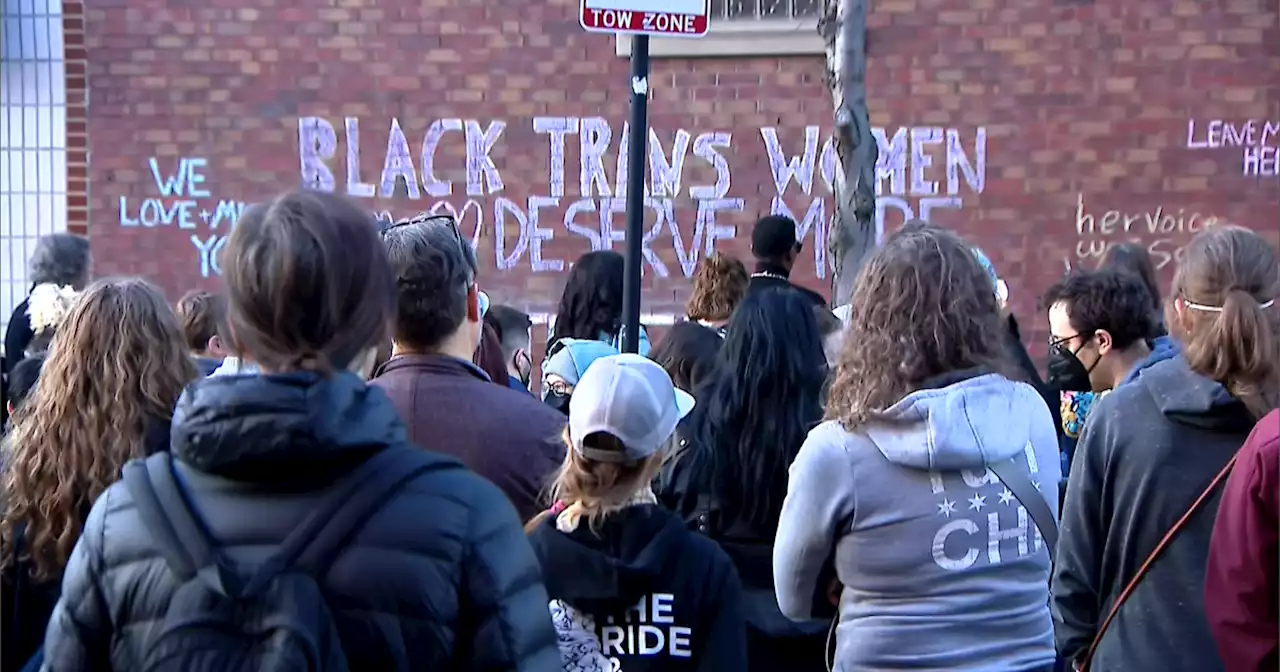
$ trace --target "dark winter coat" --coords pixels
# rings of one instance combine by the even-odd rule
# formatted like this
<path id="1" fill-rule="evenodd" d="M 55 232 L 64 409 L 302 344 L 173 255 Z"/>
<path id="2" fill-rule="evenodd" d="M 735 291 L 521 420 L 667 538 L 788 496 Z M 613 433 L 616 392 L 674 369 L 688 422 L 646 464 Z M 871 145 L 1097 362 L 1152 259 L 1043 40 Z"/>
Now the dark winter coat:
<path id="1" fill-rule="evenodd" d="M 409 480 L 352 538 L 319 582 L 353 670 L 558 670 L 559 656 L 537 563 L 510 504 L 497 488 L 459 467 L 425 472 Z M 222 551 L 238 564 L 255 565 L 263 561 L 324 497 L 329 484 L 377 451 L 406 444 L 404 429 L 386 395 L 346 372 L 324 378 L 314 374 L 234 375 L 201 379 L 190 385 L 179 402 L 173 423 L 172 446 L 179 474 Z M 128 490 L 118 482 L 97 499 L 65 574 L 62 597 L 52 616 L 46 640 L 47 672 L 137 669 L 146 641 L 157 628 L 178 585 L 150 539 Z"/>
<path id="2" fill-rule="evenodd" d="M 1058 652 L 1069 660 L 1082 656 L 1114 602 L 1166 532 L 1186 511 L 1242 445 L 1255 423 L 1242 402 L 1230 396 L 1222 385 L 1192 371 L 1180 355 L 1146 368 L 1133 384 L 1122 385 L 1098 401 L 1084 429 L 1071 469 L 1053 577 L 1052 603 Z M 1174 672 L 1212 672 L 1223 669 L 1205 614 L 1204 587 L 1208 550 L 1222 487 L 1218 488 L 1175 537 L 1121 608 L 1100 643 L 1092 664 L 1094 672 L 1159 669 Z"/>

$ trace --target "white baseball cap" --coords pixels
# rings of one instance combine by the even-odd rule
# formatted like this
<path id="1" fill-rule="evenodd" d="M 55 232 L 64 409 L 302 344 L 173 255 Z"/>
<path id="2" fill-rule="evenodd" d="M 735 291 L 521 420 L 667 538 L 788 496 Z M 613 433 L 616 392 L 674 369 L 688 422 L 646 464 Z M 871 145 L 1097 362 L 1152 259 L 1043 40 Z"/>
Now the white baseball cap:
<path id="1" fill-rule="evenodd" d="M 674 432 L 678 423 L 693 409 L 696 400 L 687 392 L 675 388 L 668 373 L 657 363 L 643 356 L 628 353 L 602 357 L 594 361 L 581 376 L 569 401 L 569 428 L 573 448 L 580 456 L 603 462 L 632 462 L 644 459 L 660 451 Z M 624 452 L 594 449 L 583 445 L 584 438 L 596 433 L 606 433 L 615 437 L 624 445 Z"/>

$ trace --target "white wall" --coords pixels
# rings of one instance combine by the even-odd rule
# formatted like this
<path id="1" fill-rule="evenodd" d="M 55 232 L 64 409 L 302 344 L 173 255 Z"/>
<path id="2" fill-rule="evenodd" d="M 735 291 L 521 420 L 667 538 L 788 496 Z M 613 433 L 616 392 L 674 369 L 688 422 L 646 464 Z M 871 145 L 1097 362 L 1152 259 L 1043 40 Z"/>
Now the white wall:
<path id="1" fill-rule="evenodd" d="M 0 14 L 0 153 L 0 330 L 6 325 L 14 306 L 21 302 L 28 290 L 26 262 L 40 235 L 66 231 L 66 104 L 61 0 L 1 0 L 3 10 Z"/>

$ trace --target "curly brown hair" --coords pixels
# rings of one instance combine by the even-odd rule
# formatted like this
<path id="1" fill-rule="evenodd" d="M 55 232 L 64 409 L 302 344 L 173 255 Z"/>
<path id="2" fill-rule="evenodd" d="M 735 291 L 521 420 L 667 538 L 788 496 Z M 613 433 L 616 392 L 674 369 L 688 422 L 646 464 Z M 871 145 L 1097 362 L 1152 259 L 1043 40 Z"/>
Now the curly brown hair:
<path id="1" fill-rule="evenodd" d="M 159 291 L 141 279 L 101 280 L 87 289 L 58 330 L 36 387 L 14 416 L 13 430 L 4 442 L 6 468 L 3 479 L 4 514 L 0 521 L 0 566 L 9 567 L 20 560 L 30 561 L 33 578 L 40 582 L 56 578 L 63 569 L 79 536 L 90 504 L 118 477 L 125 462 L 144 453 L 148 422 L 168 420 L 185 385 L 199 376 L 174 314 Z M 18 558 L 16 533 L 25 524 L 22 558 Z"/>
<path id="2" fill-rule="evenodd" d="M 745 264 L 735 257 L 722 252 L 715 252 L 699 264 L 693 279 L 691 294 L 686 306 L 686 314 L 690 319 L 716 323 L 728 320 L 746 293 L 750 279 Z"/>
<path id="3" fill-rule="evenodd" d="M 997 298 L 991 289 L 991 280 L 966 243 L 950 231 L 932 227 L 899 232 L 872 254 L 858 275 L 851 299 L 851 315 L 827 404 L 827 418 L 837 420 L 850 432 L 939 375 L 973 369 L 984 369 L 1014 378 L 1016 374 L 1009 357 Z"/>
<path id="4" fill-rule="evenodd" d="M 1199 233 L 1187 246 L 1173 283 L 1170 300 L 1166 305 L 1166 320 L 1184 347 L 1183 354 L 1191 369 L 1222 384 L 1258 418 L 1280 405 L 1280 305 L 1261 306 L 1280 297 L 1280 266 L 1275 249 L 1263 238 L 1254 232 L 1238 226 L 1224 226 Z M 1175 308 L 1181 302 L 1183 310 Z"/>

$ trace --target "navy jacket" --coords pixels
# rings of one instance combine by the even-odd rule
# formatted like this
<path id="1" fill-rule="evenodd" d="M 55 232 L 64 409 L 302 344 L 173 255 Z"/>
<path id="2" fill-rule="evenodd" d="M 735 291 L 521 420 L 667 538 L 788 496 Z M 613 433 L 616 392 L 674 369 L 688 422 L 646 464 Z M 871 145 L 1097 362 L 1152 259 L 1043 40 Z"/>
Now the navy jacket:
<path id="1" fill-rule="evenodd" d="M 559 656 L 538 565 L 511 505 L 495 487 L 460 467 L 423 473 L 412 479 L 358 530 L 318 583 L 330 607 L 348 660 L 355 670 L 558 670 Z M 234 375 L 201 379 L 191 384 L 178 403 L 172 427 L 172 449 L 191 498 L 225 552 L 241 564 L 263 562 L 324 496 L 330 483 L 378 450 L 407 443 L 404 429 L 386 395 L 346 372 L 326 378 L 314 374 Z M 125 486 L 117 482 L 96 501 L 65 573 L 62 596 L 51 619 L 45 642 L 46 672 L 137 669 L 146 641 L 157 627 L 178 585 L 154 547 Z"/>

